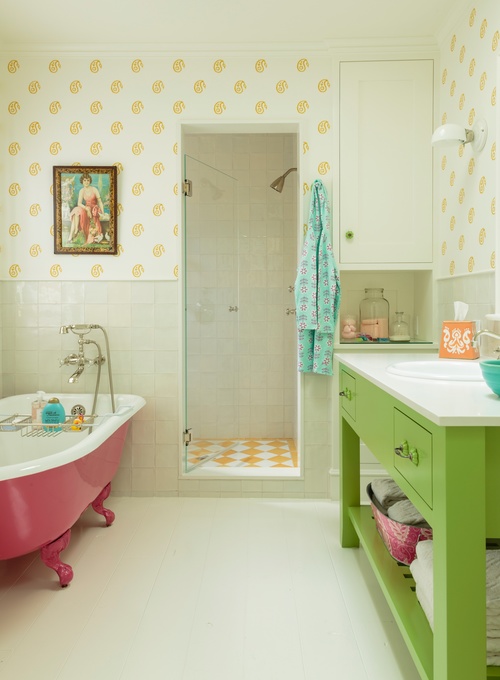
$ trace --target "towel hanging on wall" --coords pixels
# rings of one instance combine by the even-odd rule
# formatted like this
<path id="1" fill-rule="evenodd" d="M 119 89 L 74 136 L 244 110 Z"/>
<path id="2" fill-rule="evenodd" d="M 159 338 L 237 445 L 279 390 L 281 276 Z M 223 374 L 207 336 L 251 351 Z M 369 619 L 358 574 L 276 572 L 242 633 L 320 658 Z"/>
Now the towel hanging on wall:
<path id="1" fill-rule="evenodd" d="M 295 283 L 296 315 L 298 335 L 298 372 L 310 372 L 327 375 L 333 375 L 333 341 L 340 303 L 340 282 L 333 251 L 330 233 L 330 210 L 326 190 L 321 180 L 314 180 L 311 191 L 311 201 L 308 225 Z"/>

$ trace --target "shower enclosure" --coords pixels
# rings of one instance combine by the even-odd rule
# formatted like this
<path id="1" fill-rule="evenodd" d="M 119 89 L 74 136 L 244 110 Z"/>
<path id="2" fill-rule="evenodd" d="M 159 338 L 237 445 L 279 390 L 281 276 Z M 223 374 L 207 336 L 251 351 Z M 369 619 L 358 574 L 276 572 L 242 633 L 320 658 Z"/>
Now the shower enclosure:
<path id="1" fill-rule="evenodd" d="M 298 473 L 298 424 L 295 315 L 293 286 L 296 274 L 298 238 L 297 231 L 297 188 L 296 173 L 288 178 L 281 193 L 271 190 L 271 181 L 295 163 L 296 135 L 278 134 L 205 134 L 185 136 L 184 176 L 186 180 L 184 214 L 184 438 L 183 471 L 192 474 L 245 474 L 251 469 L 265 475 Z"/>

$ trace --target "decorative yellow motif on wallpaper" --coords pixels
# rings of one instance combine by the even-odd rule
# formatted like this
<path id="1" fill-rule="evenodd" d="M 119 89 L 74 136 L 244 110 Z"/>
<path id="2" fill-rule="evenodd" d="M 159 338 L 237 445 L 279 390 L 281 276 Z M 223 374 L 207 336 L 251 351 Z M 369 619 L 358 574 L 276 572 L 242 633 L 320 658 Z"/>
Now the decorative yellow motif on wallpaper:
<path id="1" fill-rule="evenodd" d="M 235 83 L 234 88 L 233 88 L 236 94 L 242 94 L 246 88 L 246 84 L 244 80 L 239 80 Z"/>
<path id="2" fill-rule="evenodd" d="M 121 162 L 116 162 L 112 164 L 117 168 L 117 174 L 120 174 L 123 170 L 123 166 Z"/>
<path id="3" fill-rule="evenodd" d="M 9 145 L 9 154 L 14 156 L 15 155 L 20 152 L 21 148 L 18 142 L 14 142 Z"/>
<path id="4" fill-rule="evenodd" d="M 132 233 L 135 237 L 139 237 L 144 231 L 144 227 L 142 223 L 136 223 L 132 228 Z"/>
<path id="5" fill-rule="evenodd" d="M 482 176 L 479 183 L 479 191 L 482 195 L 483 194 L 486 188 L 486 186 L 487 182 L 485 177 L 483 176 Z"/>
<path id="6" fill-rule="evenodd" d="M 91 271 L 91 276 L 94 278 L 99 278 L 104 272 L 104 270 L 101 264 L 97 264 L 92 266 Z"/>
<path id="7" fill-rule="evenodd" d="M 267 68 L 267 64 L 266 60 L 261 58 L 260 60 L 259 58 L 255 64 L 255 69 L 258 73 L 262 73 Z"/>
<path id="8" fill-rule="evenodd" d="M 487 82 L 487 73 L 485 72 L 483 72 L 480 78 L 480 89 L 481 91 L 484 90 Z"/>
<path id="9" fill-rule="evenodd" d="M 310 189 L 309 185 L 305 182 L 303 184 L 303 195 L 305 195 Z"/>
<path id="10" fill-rule="evenodd" d="M 500 38 L 500 33 L 497 29 L 497 31 L 495 31 L 492 41 L 492 51 L 496 51 L 497 50 Z"/>
<path id="11" fill-rule="evenodd" d="M 69 87 L 71 93 L 73 94 L 77 94 L 82 88 L 82 83 L 78 80 L 73 80 Z"/>
<path id="12" fill-rule="evenodd" d="M 156 121 L 152 126 L 152 130 L 154 134 L 161 134 L 162 132 L 165 128 L 164 123 L 161 121 Z"/>
<path id="13" fill-rule="evenodd" d="M 153 174 L 157 176 L 161 175 L 165 170 L 165 165 L 161 162 L 157 162 L 153 165 L 152 170 Z"/>
<path id="14" fill-rule="evenodd" d="M 32 94 L 36 94 L 41 88 L 40 82 L 36 80 L 31 82 L 30 82 L 28 86 L 28 91 Z"/>
<path id="15" fill-rule="evenodd" d="M 492 200 L 491 205 L 491 212 L 494 216 L 496 213 L 496 198 L 495 196 Z"/>
<path id="16" fill-rule="evenodd" d="M 12 223 L 9 228 L 9 232 L 10 236 L 15 237 L 20 233 L 21 229 L 20 225 L 17 223 Z"/>
<path id="17" fill-rule="evenodd" d="M 141 59 L 136 59 L 131 63 L 131 68 L 134 73 L 139 73 L 143 67 L 143 63 Z"/>
<path id="18" fill-rule="evenodd" d="M 132 187 L 132 195 L 137 196 L 141 195 L 144 190 L 144 185 L 140 182 L 136 182 Z"/>
<path id="19" fill-rule="evenodd" d="M 30 248 L 30 256 L 33 257 L 33 258 L 38 256 L 42 251 L 42 249 L 40 245 L 38 244 L 33 244 Z"/>
<path id="20" fill-rule="evenodd" d="M 486 33 L 488 23 L 486 19 L 484 19 L 481 24 L 480 33 L 480 38 L 483 39 Z"/>
<path id="21" fill-rule="evenodd" d="M 214 62 L 213 66 L 213 70 L 217 73 L 221 73 L 226 67 L 226 65 L 223 59 L 219 59 Z"/>
<path id="22" fill-rule="evenodd" d="M 466 49 L 464 44 L 461 48 L 459 56 L 459 59 L 460 63 L 463 63 L 465 57 Z"/>
<path id="23" fill-rule="evenodd" d="M 20 193 L 21 189 L 20 185 L 16 182 L 10 185 L 8 191 L 11 196 L 16 196 Z"/>
<path id="24" fill-rule="evenodd" d="M 94 59 L 90 64 L 89 68 L 92 73 L 98 73 L 100 69 L 101 71 L 102 66 L 102 62 L 98 59 Z"/>
<path id="25" fill-rule="evenodd" d="M 186 107 L 184 102 L 181 100 L 177 100 L 173 105 L 173 110 L 175 114 L 180 114 L 184 111 Z"/>
<path id="26" fill-rule="evenodd" d="M 102 111 L 103 107 L 102 103 L 100 101 L 96 100 L 90 104 L 90 112 L 95 115 L 99 114 Z"/>
<path id="27" fill-rule="evenodd" d="M 136 102 L 135 100 L 131 106 L 132 113 L 137 114 L 141 113 L 144 108 L 142 101 L 138 100 Z"/>
<path id="28" fill-rule="evenodd" d="M 470 256 L 468 262 L 468 271 L 471 272 L 473 271 L 475 263 L 474 258 L 473 256 Z"/>
<path id="29" fill-rule="evenodd" d="M 494 250 L 490 258 L 490 267 L 494 269 L 496 265 L 496 253 Z"/>
<path id="30" fill-rule="evenodd" d="M 173 230 L 173 234 L 176 236 L 178 236 L 179 231 L 178 224 L 176 224 L 175 226 L 174 224 Z"/>
<path id="31" fill-rule="evenodd" d="M 114 257 L 119 257 L 120 255 L 124 253 L 124 249 L 122 245 L 123 244 L 119 244 L 121 243 L 117 244 L 117 251 Z"/>
<path id="32" fill-rule="evenodd" d="M 58 59 L 54 59 L 49 63 L 48 68 L 51 73 L 55 73 L 61 68 L 61 64 L 59 60 Z"/>
<path id="33" fill-rule="evenodd" d="M 471 225 L 473 223 L 475 216 L 475 209 L 476 208 L 472 207 L 469 209 L 468 216 L 468 221 Z"/>
<path id="34" fill-rule="evenodd" d="M 474 24 L 475 18 L 476 18 L 477 10 L 474 8 L 473 8 L 470 14 L 469 19 L 469 25 L 471 28 Z"/>
<path id="35" fill-rule="evenodd" d="M 306 100 L 302 100 L 298 102 L 296 109 L 299 114 L 305 114 L 306 112 L 309 108 L 309 104 Z"/>
<path id="36" fill-rule="evenodd" d="M 136 278 L 137 278 L 141 277 L 145 270 L 143 265 L 141 264 L 136 264 L 132 269 L 132 275 Z"/>
<path id="37" fill-rule="evenodd" d="M 453 80 L 450 86 L 450 96 L 454 96 L 456 88 L 456 82 L 457 81 Z"/>
<path id="38" fill-rule="evenodd" d="M 123 124 L 119 121 L 114 121 L 110 127 L 112 134 L 116 135 L 120 134 L 120 133 L 124 128 Z"/>
<path id="39" fill-rule="evenodd" d="M 443 198 L 441 206 L 441 209 L 443 213 L 446 211 L 447 205 L 447 199 L 445 198 Z"/>
<path id="40" fill-rule="evenodd" d="M 447 246 L 447 244 L 445 240 L 442 244 L 441 248 L 441 252 L 443 256 L 446 254 Z"/>
<path id="41" fill-rule="evenodd" d="M 447 122 L 447 113 L 445 112 L 442 117 L 441 123 L 444 124 Z"/>
<path id="42" fill-rule="evenodd" d="M 452 232 L 455 228 L 456 224 L 456 217 L 454 216 L 452 216 L 450 220 L 450 229 Z"/>
<path id="43" fill-rule="evenodd" d="M 475 110 L 474 106 L 470 111 L 469 113 L 468 120 L 469 125 L 473 125 L 476 113 Z"/>
<path id="44" fill-rule="evenodd" d="M 330 83 L 328 79 L 324 79 L 320 80 L 318 84 L 318 91 L 322 93 L 327 92 L 330 87 Z"/>
<path id="45" fill-rule="evenodd" d="M 217 101 L 214 105 L 213 109 L 215 114 L 220 115 L 226 110 L 226 106 L 224 102 L 222 101 Z"/>
<path id="46" fill-rule="evenodd" d="M 115 94 L 119 93 L 123 88 L 123 86 L 122 82 L 118 79 L 115 79 L 111 84 L 110 88 L 112 93 Z"/>
<path id="47" fill-rule="evenodd" d="M 83 127 L 80 121 L 74 121 L 70 126 L 70 130 L 71 134 L 75 135 L 82 131 Z"/>
<path id="48" fill-rule="evenodd" d="M 101 152 L 103 147 L 102 146 L 101 142 L 93 142 L 90 147 L 90 151 L 92 155 L 97 155 Z"/>
<path id="49" fill-rule="evenodd" d="M 475 59 L 473 58 L 472 58 L 469 65 L 469 75 L 471 78 L 474 74 L 476 63 Z"/>
<path id="50" fill-rule="evenodd" d="M 30 215 L 35 217 L 39 215 L 40 214 L 42 209 L 41 208 L 40 204 L 36 203 L 35 203 L 30 206 L 29 211 Z"/>
<path id="51" fill-rule="evenodd" d="M 176 141 L 173 146 L 173 150 L 172 148 L 174 154 L 177 155 L 178 153 L 178 144 Z"/>
<path id="52" fill-rule="evenodd" d="M 322 161 L 318 166 L 318 174 L 323 175 L 327 174 L 330 169 L 330 164 L 326 161 Z"/>
<path id="53" fill-rule="evenodd" d="M 255 106 L 255 110 L 257 114 L 261 115 L 266 111 L 268 107 L 266 102 L 261 100 L 257 102 Z"/>
<path id="54" fill-rule="evenodd" d="M 465 199 L 465 189 L 463 188 L 461 188 L 459 194 L 459 203 L 462 205 Z"/>
<path id="55" fill-rule="evenodd" d="M 178 184 L 176 183 L 173 188 L 173 192 L 177 197 L 178 193 Z"/>
<path id="56" fill-rule="evenodd" d="M 156 203 L 153 207 L 152 211 L 155 216 L 161 216 L 162 214 L 165 210 L 165 206 L 161 203 Z"/>
<path id="57" fill-rule="evenodd" d="M 152 250 L 154 257 L 160 257 L 166 252 L 165 248 L 163 244 L 156 244 Z"/>
<path id="58" fill-rule="evenodd" d="M 8 105 L 8 110 L 10 114 L 14 115 L 20 111 L 20 105 L 17 101 L 13 101 Z"/>
<path id="59" fill-rule="evenodd" d="M 165 88 L 164 84 L 162 80 L 157 80 L 152 84 L 152 89 L 155 94 L 159 94 Z"/>
<path id="60" fill-rule="evenodd" d="M 322 120 L 318 125 L 318 132 L 321 134 L 326 134 L 331 128 L 331 126 L 328 120 Z"/>
<path id="61" fill-rule="evenodd" d="M 452 275 L 453 276 L 455 272 L 455 263 L 453 259 L 450 263 L 449 269 L 450 275 Z"/>
<path id="62" fill-rule="evenodd" d="M 185 68 L 185 64 L 183 60 L 182 59 L 178 59 L 176 60 L 175 60 L 172 66 L 174 72 L 179 73 Z"/>
<path id="63" fill-rule="evenodd" d="M 465 236 L 463 235 L 459 236 L 458 245 L 459 250 L 463 250 L 463 249 L 465 242 Z"/>
<path id="64" fill-rule="evenodd" d="M 9 271 L 9 276 L 12 278 L 16 278 L 21 272 L 21 268 L 19 264 L 14 264 L 10 266 Z"/>
<path id="65" fill-rule="evenodd" d="M 475 167 L 475 162 L 474 158 L 472 158 L 469 160 L 468 169 L 468 174 L 471 175 L 473 174 Z"/>
<path id="66" fill-rule="evenodd" d="M 296 67 L 299 72 L 303 72 L 306 71 L 309 66 L 309 63 L 307 59 L 303 58 L 297 62 L 297 63 Z"/>
<path id="67" fill-rule="evenodd" d="M 276 90 L 279 94 L 283 94 L 288 88 L 288 84 L 286 80 L 280 80 L 276 85 Z"/>
<path id="68" fill-rule="evenodd" d="M 491 149 L 491 153 L 490 154 L 491 160 L 496 160 L 496 142 L 493 142 Z"/>
<path id="69" fill-rule="evenodd" d="M 484 227 L 480 230 L 478 237 L 479 243 L 480 245 L 484 245 L 486 237 L 486 231 Z"/>
<path id="70" fill-rule="evenodd" d="M 455 182 L 455 176 L 456 178 L 455 171 L 451 171 L 453 172 L 450 175 L 450 186 L 453 186 Z"/>
<path id="71" fill-rule="evenodd" d="M 117 216 L 119 216 L 123 211 L 123 206 L 119 201 L 117 204 Z"/>
<path id="72" fill-rule="evenodd" d="M 62 149 L 62 145 L 58 142 L 54 142 L 50 144 L 49 150 L 51 155 L 57 155 Z"/>
<path id="73" fill-rule="evenodd" d="M 450 47 L 450 51 L 453 52 L 455 48 L 456 44 L 456 35 L 453 35 L 451 39 Z"/>
<path id="74" fill-rule="evenodd" d="M 444 171 L 446 167 L 447 163 L 447 157 L 445 156 L 442 157 L 441 165 L 441 169 Z"/>
<path id="75" fill-rule="evenodd" d="M 442 73 L 441 81 L 443 85 L 446 83 L 448 73 L 446 68 L 445 68 Z"/>
<path id="76" fill-rule="evenodd" d="M 19 63 L 16 59 L 9 61 L 7 68 L 9 73 L 14 74 L 20 67 Z"/>
<path id="77" fill-rule="evenodd" d="M 304 141 L 303 144 L 303 154 L 306 154 L 309 150 L 309 145 L 307 141 Z"/>
<path id="78" fill-rule="evenodd" d="M 463 110 L 465 103 L 465 95 L 463 92 L 460 97 L 459 104 L 459 109 L 462 110 Z"/>
<path id="79" fill-rule="evenodd" d="M 132 146 L 132 153 L 137 156 L 141 154 L 144 150 L 144 146 L 142 142 L 135 142 Z"/>
<path id="80" fill-rule="evenodd" d="M 195 93 L 199 94 L 203 92 L 206 88 L 206 84 L 204 80 L 200 79 L 195 82 L 193 88 Z"/>
<path id="81" fill-rule="evenodd" d="M 49 106 L 49 112 L 52 114 L 56 114 L 63 108 L 58 100 L 52 102 Z"/>
<path id="82" fill-rule="evenodd" d="M 37 121 L 33 121 L 29 126 L 29 130 L 30 134 L 34 135 L 38 134 L 39 131 L 41 131 L 41 126 L 39 122 Z"/>

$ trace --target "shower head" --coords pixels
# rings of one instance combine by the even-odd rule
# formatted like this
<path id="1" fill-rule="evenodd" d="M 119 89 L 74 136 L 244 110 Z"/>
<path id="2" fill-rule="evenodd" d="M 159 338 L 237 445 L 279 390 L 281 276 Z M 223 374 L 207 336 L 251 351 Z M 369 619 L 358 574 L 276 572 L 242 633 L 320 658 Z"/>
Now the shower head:
<path id="1" fill-rule="evenodd" d="M 286 171 L 283 175 L 279 177 L 270 184 L 270 188 L 271 188 L 279 193 L 281 193 L 284 187 L 285 179 L 289 173 L 293 171 L 297 171 L 297 168 L 290 168 L 290 169 Z"/>

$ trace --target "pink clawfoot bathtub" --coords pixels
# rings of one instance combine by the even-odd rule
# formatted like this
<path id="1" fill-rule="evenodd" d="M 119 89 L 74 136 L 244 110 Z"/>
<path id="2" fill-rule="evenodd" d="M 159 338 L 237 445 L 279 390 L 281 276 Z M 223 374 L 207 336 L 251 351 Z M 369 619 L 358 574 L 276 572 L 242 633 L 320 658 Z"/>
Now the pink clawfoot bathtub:
<path id="1" fill-rule="evenodd" d="M 0 560 L 10 559 L 40 549 L 42 560 L 58 574 L 61 586 L 67 586 L 74 576 L 70 566 L 61 561 L 59 556 L 69 543 L 70 529 L 89 505 L 104 517 L 106 527 L 114 522 L 114 513 L 102 505 L 110 492 L 110 483 L 118 468 L 131 417 L 145 405 L 145 399 L 135 395 L 115 395 L 115 413 L 111 412 L 109 396 L 103 395 L 98 398 L 96 409 L 97 415 L 93 421 L 85 420 L 82 430 L 73 430 L 70 425 L 61 432 L 46 432 L 41 428 L 34 428 L 28 420 L 21 422 L 21 417 L 31 412 L 32 395 L 22 395 L 0 399 Z M 74 405 L 83 405 L 90 415 L 92 395 L 61 395 L 57 395 L 69 415 Z"/>

